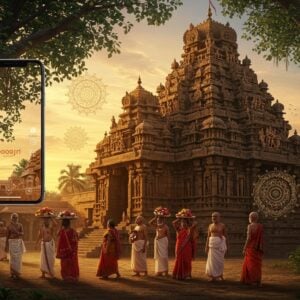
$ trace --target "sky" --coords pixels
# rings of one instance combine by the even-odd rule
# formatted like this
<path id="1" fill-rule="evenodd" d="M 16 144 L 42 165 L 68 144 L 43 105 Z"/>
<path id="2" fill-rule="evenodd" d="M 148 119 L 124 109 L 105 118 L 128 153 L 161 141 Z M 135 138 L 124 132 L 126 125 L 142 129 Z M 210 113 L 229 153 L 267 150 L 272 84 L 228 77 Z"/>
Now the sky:
<path id="1" fill-rule="evenodd" d="M 191 23 L 195 25 L 204 21 L 207 17 L 208 1 L 204 0 L 184 0 L 182 5 L 164 25 L 158 27 L 148 26 L 146 22 L 136 23 L 130 32 L 126 35 L 120 32 L 119 37 L 121 44 L 121 53 L 109 58 L 105 50 L 94 54 L 86 63 L 88 70 L 84 78 L 93 80 L 96 91 L 100 89 L 105 96 L 105 102 L 93 113 L 86 114 L 77 110 L 73 106 L 74 98 L 79 104 L 82 99 L 88 101 L 94 97 L 96 92 L 91 91 L 80 78 L 53 85 L 46 89 L 46 170 L 45 174 L 46 190 L 52 191 L 57 190 L 59 173 L 69 164 L 77 164 L 82 166 L 82 173 L 94 161 L 96 144 L 104 137 L 104 132 L 109 130 L 113 114 L 118 120 L 118 115 L 122 113 L 121 102 L 123 96 L 136 88 L 138 76 L 141 76 L 143 87 L 155 94 L 158 85 L 165 82 L 165 78 L 171 70 L 171 64 L 175 57 L 178 62 L 183 52 L 183 35 Z M 270 92 L 273 96 L 285 105 L 286 116 L 293 128 L 291 134 L 296 128 L 300 133 L 300 120 L 298 115 L 300 108 L 298 93 L 300 78 L 299 68 L 291 64 L 286 72 L 285 63 L 276 66 L 273 62 L 268 62 L 251 50 L 253 46 L 252 42 L 241 39 L 243 20 L 226 18 L 222 16 L 220 7 L 217 1 L 213 1 L 217 11 L 217 15 L 213 13 L 213 19 L 224 24 L 228 21 L 238 34 L 238 49 L 241 61 L 247 55 L 252 61 L 252 68 L 258 76 L 258 81 L 263 80 L 268 83 Z"/>

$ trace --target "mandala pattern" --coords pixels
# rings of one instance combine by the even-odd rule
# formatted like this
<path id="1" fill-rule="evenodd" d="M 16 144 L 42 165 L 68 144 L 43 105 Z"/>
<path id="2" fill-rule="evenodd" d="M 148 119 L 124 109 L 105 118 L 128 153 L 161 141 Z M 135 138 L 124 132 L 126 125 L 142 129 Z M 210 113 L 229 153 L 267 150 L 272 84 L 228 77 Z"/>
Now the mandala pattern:
<path id="1" fill-rule="evenodd" d="M 297 187 L 295 177 L 285 172 L 279 171 L 271 171 L 260 177 L 254 186 L 254 204 L 257 205 L 259 211 L 260 211 L 267 217 L 275 218 L 276 219 L 283 216 L 286 217 L 289 213 L 294 212 L 294 208 L 298 206 L 297 199 Z"/>
<path id="2" fill-rule="evenodd" d="M 64 141 L 67 147 L 72 150 L 79 150 L 83 148 L 87 142 L 88 139 L 86 131 L 82 128 L 78 126 L 73 126 L 75 127 L 70 127 L 66 132 L 64 137 Z"/>
<path id="3" fill-rule="evenodd" d="M 103 81 L 95 76 L 84 75 L 73 80 L 68 92 L 69 99 L 69 103 L 71 103 L 72 107 L 80 113 L 83 113 L 87 115 L 93 113 L 102 108 L 102 106 L 105 102 L 106 94 L 106 86 L 101 82 Z"/>

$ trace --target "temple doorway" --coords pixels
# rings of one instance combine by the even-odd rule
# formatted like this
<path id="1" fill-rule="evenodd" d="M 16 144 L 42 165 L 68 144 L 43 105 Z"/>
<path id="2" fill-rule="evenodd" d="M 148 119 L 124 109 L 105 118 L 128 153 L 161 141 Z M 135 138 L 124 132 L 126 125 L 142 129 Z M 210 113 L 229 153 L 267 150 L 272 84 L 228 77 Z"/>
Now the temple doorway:
<path id="1" fill-rule="evenodd" d="M 116 224 L 120 223 L 122 220 L 122 214 L 127 211 L 128 203 L 128 171 L 124 166 L 114 170 L 111 176 L 109 186 L 109 206 L 108 213 L 107 217 L 114 220 Z"/>

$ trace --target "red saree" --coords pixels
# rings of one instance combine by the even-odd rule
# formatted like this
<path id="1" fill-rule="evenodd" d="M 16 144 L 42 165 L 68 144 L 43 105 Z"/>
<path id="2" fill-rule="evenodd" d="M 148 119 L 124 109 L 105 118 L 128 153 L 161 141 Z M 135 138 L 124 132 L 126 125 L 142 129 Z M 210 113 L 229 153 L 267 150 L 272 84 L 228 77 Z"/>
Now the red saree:
<path id="1" fill-rule="evenodd" d="M 187 277 L 191 277 L 192 264 L 192 260 L 195 252 L 194 246 L 195 244 L 190 233 L 189 229 L 180 229 L 177 233 L 176 246 L 175 251 L 176 257 L 175 264 L 173 272 L 173 278 L 180 280 L 183 280 L 187 278 Z"/>
<path id="2" fill-rule="evenodd" d="M 117 229 L 109 229 L 105 234 L 103 240 L 102 248 L 101 252 L 100 259 L 96 276 L 101 277 L 107 277 L 110 275 L 119 273 L 118 272 L 118 261 L 120 254 L 120 242 L 118 233 Z"/>
<path id="3" fill-rule="evenodd" d="M 262 258 L 263 254 L 263 226 L 260 224 L 256 224 L 258 225 L 256 231 L 250 233 L 250 239 L 247 246 L 245 250 L 245 256 L 242 270 L 241 281 L 246 284 L 256 283 L 260 283 L 261 281 Z"/>
<path id="4" fill-rule="evenodd" d="M 77 233 L 74 229 L 71 228 L 67 229 L 61 229 L 58 234 L 57 258 L 61 259 L 61 275 L 64 280 L 71 281 L 77 281 L 79 277 L 78 253 L 78 237 Z"/>

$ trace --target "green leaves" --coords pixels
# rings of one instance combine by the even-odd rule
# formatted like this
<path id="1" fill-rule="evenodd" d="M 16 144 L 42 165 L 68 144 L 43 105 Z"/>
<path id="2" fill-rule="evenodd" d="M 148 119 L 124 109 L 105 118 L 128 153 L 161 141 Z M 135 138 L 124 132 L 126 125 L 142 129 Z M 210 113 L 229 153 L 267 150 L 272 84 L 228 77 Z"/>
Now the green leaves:
<path id="1" fill-rule="evenodd" d="M 240 0 L 236 1 L 232 0 L 220 0 L 220 2 L 223 7 L 223 13 L 231 17 L 235 16 L 240 17 L 245 14 L 248 18 L 244 25 L 244 32 L 242 37 L 248 40 L 253 40 L 255 44 L 254 50 L 259 54 L 262 54 L 266 60 L 274 60 L 277 62 L 284 60 L 287 64 L 289 60 L 296 64 L 300 64 L 300 10 L 298 2 L 295 0 L 289 1 L 289 4 L 283 5 L 284 1 L 258 0 Z"/>

